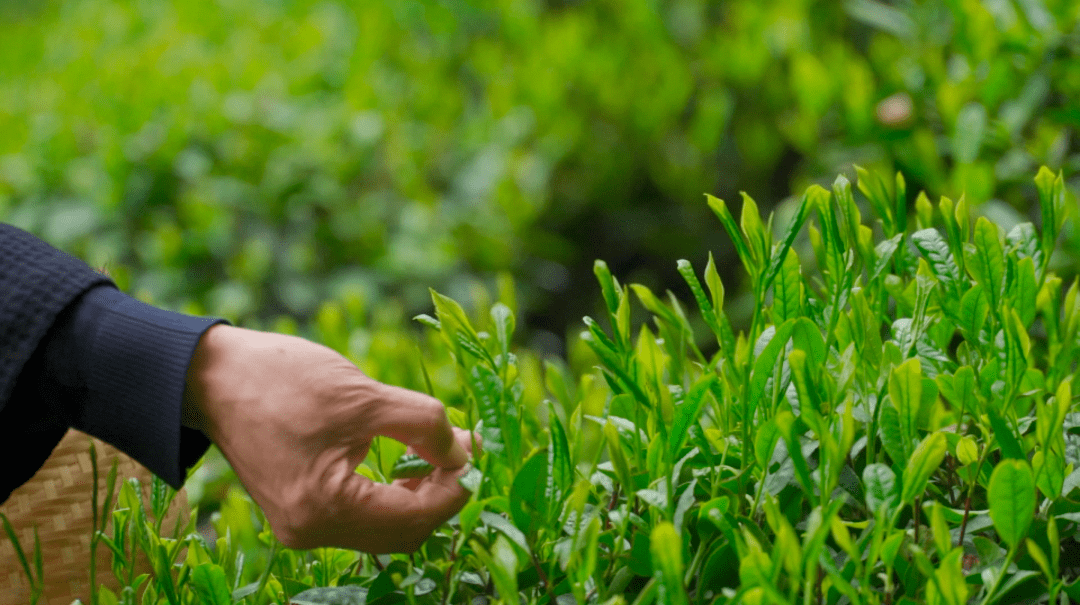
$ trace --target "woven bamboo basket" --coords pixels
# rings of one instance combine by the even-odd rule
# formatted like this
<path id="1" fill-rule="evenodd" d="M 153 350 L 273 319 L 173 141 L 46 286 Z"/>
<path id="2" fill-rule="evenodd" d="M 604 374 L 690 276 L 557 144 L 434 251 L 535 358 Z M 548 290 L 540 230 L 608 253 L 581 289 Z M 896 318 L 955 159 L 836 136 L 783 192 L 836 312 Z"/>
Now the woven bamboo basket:
<path id="1" fill-rule="evenodd" d="M 93 478 L 89 447 L 92 438 L 98 459 L 99 507 L 106 497 L 106 478 L 114 460 L 118 461 L 116 492 L 123 480 L 136 476 L 144 487 L 144 501 L 149 502 L 150 471 L 116 448 L 75 430 L 69 430 L 47 461 L 31 480 L 13 492 L 0 510 L 9 519 L 27 556 L 31 558 L 34 541 L 33 528 L 37 526 L 43 560 L 44 592 L 38 601 L 39 605 L 69 605 L 76 599 L 89 604 L 90 589 L 89 582 L 90 541 L 93 522 L 91 509 Z M 0 605 L 27 605 L 30 601 L 30 586 L 12 545 L 5 534 L 0 531 Z M 96 554 L 97 582 L 117 591 L 117 583 L 111 570 L 111 550 L 99 543 Z M 167 512 L 164 527 L 172 528 L 178 519 L 187 522 L 189 509 L 185 494 L 181 490 Z M 150 573 L 149 564 L 144 560 L 137 562 L 138 573 Z M 111 523 L 106 525 L 106 532 L 111 533 Z"/>

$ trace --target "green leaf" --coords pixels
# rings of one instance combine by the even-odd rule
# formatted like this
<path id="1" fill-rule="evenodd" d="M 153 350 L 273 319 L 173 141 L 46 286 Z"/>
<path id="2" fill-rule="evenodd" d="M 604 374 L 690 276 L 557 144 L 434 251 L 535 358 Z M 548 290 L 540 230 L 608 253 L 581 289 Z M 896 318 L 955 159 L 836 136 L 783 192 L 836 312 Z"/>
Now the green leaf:
<path id="1" fill-rule="evenodd" d="M 877 174 L 872 174 L 864 168 L 856 165 L 857 183 L 858 188 L 868 200 L 877 218 L 882 221 L 886 236 L 899 235 L 896 221 L 894 215 L 894 204 L 893 195 L 889 192 L 883 179 Z"/>
<path id="2" fill-rule="evenodd" d="M 1005 459 L 998 463 L 991 476 L 987 492 L 990 516 L 1001 539 L 1012 548 L 1016 547 L 1024 538 L 1031 523 L 1036 509 L 1036 486 L 1031 468 L 1025 460 Z"/>
<path id="3" fill-rule="evenodd" d="M 528 542 L 524 533 L 506 518 L 500 515 L 490 511 L 481 511 L 480 518 L 484 524 L 500 532 L 518 547 L 526 556 L 530 556 L 531 552 Z"/>
<path id="4" fill-rule="evenodd" d="M 986 290 L 989 295 L 991 306 L 996 309 L 1003 293 L 1006 270 L 1003 247 L 1001 242 L 1000 227 L 983 217 L 978 217 L 973 235 L 974 244 L 972 248 L 965 248 L 965 262 L 970 267 L 978 267 L 981 274 L 972 273 L 972 277 L 976 279 Z"/>
<path id="5" fill-rule="evenodd" d="M 740 192 L 743 202 L 741 211 L 740 224 L 756 267 L 761 267 L 766 257 L 769 246 L 768 237 L 761 219 L 757 205 L 751 197 L 744 192 Z"/>
<path id="6" fill-rule="evenodd" d="M 773 298 L 774 302 L 772 307 L 774 324 L 779 325 L 790 319 L 802 316 L 803 292 L 801 270 L 801 266 L 797 255 L 794 250 L 789 250 L 784 257 L 778 273 L 774 282 Z"/>
<path id="7" fill-rule="evenodd" d="M 905 504 L 912 504 L 916 498 L 924 492 L 930 477 L 939 467 L 947 451 L 947 443 L 943 433 L 936 432 L 924 439 L 914 450 L 903 473 L 903 486 L 901 494 L 901 502 Z"/>
<path id="8" fill-rule="evenodd" d="M 619 285 L 611 273 L 606 263 L 602 260 L 597 259 L 594 263 L 594 274 L 598 281 L 601 288 L 601 292 L 609 313 L 613 316 L 615 316 L 619 307 L 620 291 Z"/>
<path id="9" fill-rule="evenodd" d="M 919 408 L 922 396 L 922 374 L 921 363 L 918 358 L 911 358 L 891 371 L 889 381 L 889 393 L 892 404 L 896 407 L 902 435 L 906 443 L 913 443 L 917 438 Z"/>
<path id="10" fill-rule="evenodd" d="M 766 291 L 772 283 L 786 262 L 793 243 L 807 218 L 810 210 L 815 204 L 808 190 L 801 200 L 796 216 L 788 226 L 787 230 L 779 246 L 775 250 L 760 286 L 761 291 Z"/>
<path id="11" fill-rule="evenodd" d="M 990 304 L 985 295 L 983 285 L 976 284 L 962 296 L 960 308 L 960 327 L 964 330 L 966 339 L 977 344 L 979 340 L 979 335 L 987 320 L 990 309 Z"/>
<path id="12" fill-rule="evenodd" d="M 492 545 L 490 554 L 477 540 L 470 540 L 469 543 L 473 551 L 484 567 L 491 575 L 492 580 L 498 593 L 505 601 L 516 602 L 518 597 L 518 590 L 517 571 L 518 561 L 512 545 L 503 536 L 499 536 Z"/>
<path id="13" fill-rule="evenodd" d="M 702 406 L 711 386 L 716 382 L 716 376 L 712 374 L 706 374 L 696 381 L 684 398 L 681 404 L 677 407 L 669 435 L 669 452 L 671 461 L 676 459 L 689 433 L 691 425 L 697 422 L 702 412 Z"/>
<path id="14" fill-rule="evenodd" d="M 711 296 L 710 300 L 712 307 L 716 313 L 722 313 L 724 305 L 725 290 L 721 279 L 718 274 L 712 253 L 710 250 L 705 271 L 705 280 Z"/>
<path id="15" fill-rule="evenodd" d="M 717 316 L 697 277 L 694 272 L 691 264 L 686 259 L 680 259 L 677 263 L 678 271 L 689 286 L 702 314 L 702 316 L 708 326 L 713 332 L 719 343 L 724 343 L 724 336 Z"/>
<path id="16" fill-rule="evenodd" d="M 887 465 L 879 463 L 868 464 L 863 472 L 863 479 L 866 503 L 871 512 L 876 512 L 883 507 L 887 515 L 890 514 L 896 503 L 898 498 L 896 478 L 895 474 Z"/>
<path id="17" fill-rule="evenodd" d="M 192 585 L 201 603 L 208 605 L 231 605 L 232 601 L 226 576 L 223 568 L 218 565 L 210 563 L 202 563 L 194 568 L 191 575 Z"/>
<path id="18" fill-rule="evenodd" d="M 513 336 L 515 324 L 515 320 L 514 315 L 508 306 L 500 302 L 492 306 L 490 314 L 494 324 L 496 332 L 496 339 L 499 344 L 501 352 L 505 355 L 509 350 L 510 342 Z"/>
<path id="19" fill-rule="evenodd" d="M 1064 484 L 1066 466 L 1063 456 L 1054 449 L 1038 450 L 1032 457 L 1031 464 L 1035 474 L 1037 487 L 1045 497 L 1052 501 L 1061 496 Z"/>
<path id="20" fill-rule="evenodd" d="M 760 469 L 765 473 L 769 473 L 769 464 L 773 455 L 777 443 L 781 437 L 781 434 L 775 423 L 774 419 L 771 418 L 758 427 L 754 439 L 754 455 Z"/>
<path id="21" fill-rule="evenodd" d="M 994 405 L 988 405 L 985 410 L 993 431 L 993 436 L 1000 447 L 1002 455 L 1007 458 L 1022 460 L 1027 460 L 1025 450 L 1009 425 L 999 412 Z"/>
<path id="22" fill-rule="evenodd" d="M 874 247 L 874 252 L 876 260 L 869 276 L 869 280 L 874 281 L 888 265 L 899 246 L 903 234 L 897 234 L 892 237 L 882 241 Z"/>
<path id="23" fill-rule="evenodd" d="M 458 480 L 460 485 L 471 493 L 475 493 L 479 490 L 483 477 L 483 473 L 477 468 L 471 465 L 470 464 L 468 470 Z"/>
<path id="24" fill-rule="evenodd" d="M 801 414 L 805 416 L 810 412 L 822 413 L 822 399 L 818 388 L 811 376 L 808 368 L 806 352 L 800 349 L 794 349 L 788 356 L 788 361 L 791 372 L 792 380 L 796 387 L 799 399 L 799 406 Z"/>
<path id="25" fill-rule="evenodd" d="M 931 270 L 941 283 L 947 296 L 943 302 L 945 304 L 958 298 L 959 286 L 961 277 L 959 269 L 954 261 L 952 253 L 948 245 L 937 229 L 929 228 L 915 232 L 911 237 L 913 243 L 926 259 Z"/>
<path id="26" fill-rule="evenodd" d="M 394 464 L 390 471 L 390 479 L 411 478 L 423 477 L 429 474 L 434 470 L 434 466 L 416 454 L 404 454 Z"/>
<path id="27" fill-rule="evenodd" d="M 737 253 L 747 272 L 753 277 L 756 273 L 756 265 L 748 243 L 739 227 L 735 222 L 724 201 L 711 195 L 706 194 L 707 202 L 709 206 L 720 220 L 736 248 Z"/>
<path id="28" fill-rule="evenodd" d="M 548 469 L 547 485 L 544 496 L 550 502 L 560 502 L 562 495 L 566 493 L 573 479 L 573 472 L 569 444 L 563 425 L 555 413 L 554 406 L 548 400 L 549 422 Z"/>
<path id="29" fill-rule="evenodd" d="M 477 406 L 478 415 L 483 422 L 481 434 L 484 450 L 496 454 L 500 454 L 506 450 L 506 440 L 508 436 L 503 433 L 504 426 L 509 423 L 504 422 L 505 413 L 502 400 L 503 383 L 500 377 L 491 369 L 484 365 L 478 364 L 473 366 L 469 374 L 470 388 Z"/>
<path id="30" fill-rule="evenodd" d="M 963 550 L 958 548 L 943 555 L 938 568 L 934 574 L 933 581 L 927 584 L 927 604 L 956 605 L 964 605 L 968 602 L 969 588 L 966 581 L 962 565 Z"/>
<path id="31" fill-rule="evenodd" d="M 1066 193 L 1063 176 L 1061 172 L 1056 175 L 1045 166 L 1042 166 L 1035 178 L 1036 187 L 1038 191 L 1042 222 L 1043 237 L 1042 242 L 1044 261 L 1048 260 L 1056 245 L 1056 241 L 1065 217 L 1066 211 L 1065 197 Z"/>
<path id="32" fill-rule="evenodd" d="M 625 493 L 634 493 L 635 487 L 629 465 L 619 432 L 612 420 L 609 419 L 604 425 L 603 430 L 606 440 L 608 454 L 613 466 L 616 475 L 623 487 Z"/>
<path id="33" fill-rule="evenodd" d="M 513 480 L 509 496 L 509 506 L 514 525 L 521 529 L 527 534 L 531 534 L 535 528 L 544 527 L 549 516 L 551 503 L 544 499 L 544 488 L 547 484 L 547 471 L 548 467 L 546 452 L 541 451 L 532 455 L 522 466 Z"/>
<path id="34" fill-rule="evenodd" d="M 821 332 L 817 325 L 807 317 L 800 317 L 795 319 L 792 329 L 792 342 L 795 349 L 804 351 L 816 367 L 825 367 L 827 352 L 825 346 L 825 342 Z"/>
<path id="35" fill-rule="evenodd" d="M 659 605 L 688 605 L 689 599 L 683 582 L 684 568 L 682 553 L 682 541 L 673 525 L 667 522 L 661 522 L 652 531 L 650 537 L 650 551 L 655 572 L 654 578 L 658 579 L 659 587 L 657 597 Z"/>
<path id="36" fill-rule="evenodd" d="M 906 440 L 900 424 L 899 414 L 893 405 L 882 405 L 880 411 L 879 432 L 885 450 L 894 464 L 903 464 L 910 456 L 913 446 L 911 442 Z"/>
<path id="37" fill-rule="evenodd" d="M 1035 265 L 1033 259 L 1029 257 L 1018 260 L 1009 288 L 1012 305 L 1024 327 L 1030 326 L 1036 314 L 1036 297 L 1038 289 L 1035 272 Z"/>
<path id="38" fill-rule="evenodd" d="M 786 410 L 777 414 L 773 419 L 785 441 L 789 455 L 795 468 L 799 481 L 806 493 L 812 500 L 816 485 L 812 477 L 809 466 L 803 454 L 799 435 L 796 431 L 796 420 L 792 413 Z"/>
<path id="39" fill-rule="evenodd" d="M 784 350 L 794 328 L 796 321 L 788 321 L 775 328 L 771 326 L 765 330 L 759 338 L 759 342 L 769 339 L 763 348 L 759 351 L 755 351 L 755 360 L 751 372 L 747 398 L 750 411 L 753 412 L 757 410 L 764 393 L 765 387 L 770 377 L 777 381 L 780 377 L 776 370 L 776 365 L 780 352 Z"/>

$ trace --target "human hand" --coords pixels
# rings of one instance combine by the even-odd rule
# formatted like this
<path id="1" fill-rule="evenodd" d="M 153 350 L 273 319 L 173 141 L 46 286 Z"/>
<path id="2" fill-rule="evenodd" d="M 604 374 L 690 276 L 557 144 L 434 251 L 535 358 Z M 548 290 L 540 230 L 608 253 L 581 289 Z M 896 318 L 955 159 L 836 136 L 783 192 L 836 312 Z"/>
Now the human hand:
<path id="1" fill-rule="evenodd" d="M 221 450 L 283 544 L 297 550 L 331 545 L 375 553 L 415 551 L 436 528 L 462 508 L 471 495 L 456 481 L 464 472 L 472 447 L 472 433 L 451 426 L 441 402 L 421 393 L 380 383 L 364 375 L 354 364 L 327 347 L 296 337 L 216 325 L 203 334 L 188 370 L 183 423 L 204 432 Z M 398 480 L 391 484 L 378 484 L 355 472 L 376 434 L 395 438 L 436 467 L 427 477 Z"/>

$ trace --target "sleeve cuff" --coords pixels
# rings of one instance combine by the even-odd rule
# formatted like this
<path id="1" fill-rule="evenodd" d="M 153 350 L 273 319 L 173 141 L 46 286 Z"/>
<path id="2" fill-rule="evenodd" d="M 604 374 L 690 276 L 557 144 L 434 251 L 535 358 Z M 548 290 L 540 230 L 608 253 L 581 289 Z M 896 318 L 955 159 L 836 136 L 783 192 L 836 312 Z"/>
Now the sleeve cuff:
<path id="1" fill-rule="evenodd" d="M 110 287 L 99 287 L 85 295 L 80 311 L 97 316 L 85 369 L 87 395 L 79 409 L 74 410 L 72 421 L 74 427 L 108 442 L 133 457 L 173 487 L 179 489 L 186 478 L 186 472 L 206 451 L 211 443 L 201 432 L 181 425 L 181 413 L 188 366 L 201 336 L 213 325 L 227 322 L 219 319 L 190 316 L 161 309 L 141 302 Z"/>

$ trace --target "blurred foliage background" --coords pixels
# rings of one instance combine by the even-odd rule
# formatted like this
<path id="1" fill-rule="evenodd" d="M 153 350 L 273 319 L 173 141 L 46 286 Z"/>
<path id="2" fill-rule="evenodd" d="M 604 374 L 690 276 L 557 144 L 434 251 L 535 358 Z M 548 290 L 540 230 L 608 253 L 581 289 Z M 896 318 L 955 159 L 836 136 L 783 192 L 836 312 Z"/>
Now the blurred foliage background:
<path id="1" fill-rule="evenodd" d="M 1030 214 L 1038 165 L 1080 175 L 1080 6 L 1068 0 L 773 0 L 598 0 L 372 0 L 361 2 L 270 0 L 76 0 L 0 7 L 0 216 L 111 272 L 128 292 L 173 309 L 223 316 L 238 324 L 312 334 L 343 326 L 351 337 L 341 344 L 360 359 L 378 353 L 377 329 L 400 330 L 410 315 L 430 310 L 427 287 L 469 301 L 500 282 L 504 293 L 516 287 L 516 306 L 535 349 L 561 353 L 562 339 L 598 308 L 591 261 L 603 257 L 621 279 L 682 291 L 674 260 L 685 257 L 700 265 L 711 249 L 733 285 L 738 277 L 732 249 L 704 203 L 705 192 L 733 201 L 745 190 L 767 209 L 782 204 L 789 193 L 861 166 L 906 174 L 909 192 L 967 198 L 1002 224 Z M 1080 249 L 1072 232 L 1067 250 Z"/>

